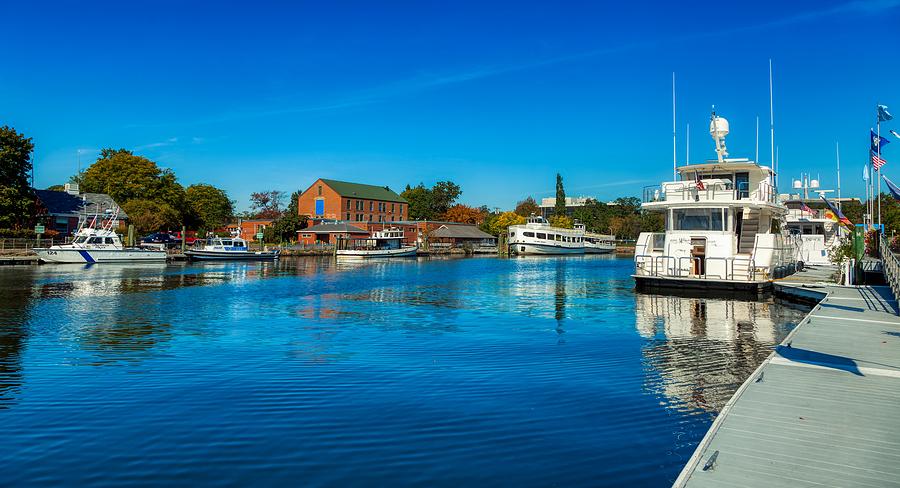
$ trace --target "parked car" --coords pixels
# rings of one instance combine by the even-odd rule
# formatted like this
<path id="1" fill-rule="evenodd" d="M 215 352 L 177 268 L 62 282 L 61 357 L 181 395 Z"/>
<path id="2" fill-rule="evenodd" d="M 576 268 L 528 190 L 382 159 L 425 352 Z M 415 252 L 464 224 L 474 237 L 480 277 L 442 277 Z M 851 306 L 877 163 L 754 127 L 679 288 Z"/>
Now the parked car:
<path id="1" fill-rule="evenodd" d="M 181 232 L 175 232 L 171 234 L 176 239 L 180 242 L 183 238 L 187 246 L 191 246 L 199 239 L 196 235 L 196 231 L 187 231 L 184 237 Z"/>
<path id="2" fill-rule="evenodd" d="M 174 247 L 180 244 L 180 240 L 168 233 L 162 232 L 157 232 L 141 238 L 141 246 L 152 247 Z"/>

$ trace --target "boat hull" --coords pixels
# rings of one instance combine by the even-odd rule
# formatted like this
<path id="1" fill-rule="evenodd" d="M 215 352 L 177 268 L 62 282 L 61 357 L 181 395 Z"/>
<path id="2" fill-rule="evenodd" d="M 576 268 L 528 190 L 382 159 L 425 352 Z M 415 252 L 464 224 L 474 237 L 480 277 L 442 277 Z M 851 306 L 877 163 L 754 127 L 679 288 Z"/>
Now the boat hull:
<path id="1" fill-rule="evenodd" d="M 585 254 L 585 247 L 566 247 L 543 244 L 527 243 L 514 243 L 510 246 L 516 254 L 525 255 L 570 255 Z"/>
<path id="2" fill-rule="evenodd" d="M 584 251 L 587 254 L 609 254 L 615 251 L 615 247 L 593 247 L 589 245 L 586 245 Z"/>
<path id="3" fill-rule="evenodd" d="M 156 251 L 133 249 L 114 250 L 92 249 L 67 249 L 37 248 L 33 250 L 41 261 L 49 263 L 122 263 L 145 262 L 165 262 L 167 258 L 165 251 Z"/>
<path id="4" fill-rule="evenodd" d="M 354 259 L 388 258 L 397 257 L 409 257 L 416 256 L 418 249 L 414 247 L 407 248 L 372 250 L 359 250 L 349 249 L 336 251 L 337 258 Z"/>
<path id="5" fill-rule="evenodd" d="M 276 251 L 263 251 L 253 252 L 249 251 L 245 252 L 222 251 L 187 250 L 185 254 L 189 260 L 225 261 L 228 260 L 253 261 L 271 261 L 277 259 L 280 254 Z"/>

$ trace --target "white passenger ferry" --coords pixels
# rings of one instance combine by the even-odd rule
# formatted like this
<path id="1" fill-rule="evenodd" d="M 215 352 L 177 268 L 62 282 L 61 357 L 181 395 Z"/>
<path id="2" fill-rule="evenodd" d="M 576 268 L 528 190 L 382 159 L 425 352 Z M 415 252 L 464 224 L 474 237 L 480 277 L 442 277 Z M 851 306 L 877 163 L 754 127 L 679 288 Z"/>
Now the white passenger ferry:
<path id="1" fill-rule="evenodd" d="M 96 215 L 88 222 L 87 216 L 83 217 L 71 243 L 52 246 L 48 248 L 37 248 L 33 249 L 41 261 L 53 263 L 88 263 L 159 262 L 165 263 L 167 257 L 165 251 L 152 250 L 124 247 L 119 236 L 115 231 L 118 226 L 118 210 L 109 215 Z"/>
<path id="2" fill-rule="evenodd" d="M 771 286 L 771 280 L 792 273 L 795 269 L 799 247 L 797 239 L 789 234 L 785 219 L 787 208 L 778 201 L 773 170 L 748 159 L 727 158 L 724 139 L 728 132 L 728 121 L 713 114 L 709 131 L 715 140 L 718 159 L 677 168 L 679 180 L 662 183 L 659 187 L 645 188 L 642 209 L 665 214 L 665 233 L 640 233 L 636 244 L 634 277 L 638 287 L 665 287 L 761 291 Z"/>
<path id="3" fill-rule="evenodd" d="M 604 235 L 586 231 L 584 224 L 575 222 L 574 228 L 584 231 L 584 245 L 586 254 L 608 254 L 614 252 L 616 248 L 616 240 L 614 235 Z"/>
<path id="4" fill-rule="evenodd" d="M 340 241 L 335 253 L 337 258 L 365 259 L 370 258 L 405 257 L 417 256 L 418 246 L 403 245 L 404 231 L 396 227 L 391 227 L 372 232 L 371 237 L 363 239 L 345 239 Z"/>
<path id="5" fill-rule="evenodd" d="M 508 241 L 510 252 L 523 255 L 534 254 L 552 255 L 569 254 L 584 254 L 585 250 L 584 235 L 584 228 L 576 229 L 568 229 L 551 226 L 543 217 L 533 215 L 527 218 L 526 224 L 513 225 L 508 228 Z"/>
<path id="6" fill-rule="evenodd" d="M 191 260 L 214 260 L 218 261 L 229 260 L 261 261 L 274 260 L 278 258 L 280 251 L 276 250 L 272 251 L 251 251 L 247 243 L 244 239 L 237 237 L 211 237 L 203 241 L 196 241 L 192 249 L 185 251 L 187 258 Z"/>

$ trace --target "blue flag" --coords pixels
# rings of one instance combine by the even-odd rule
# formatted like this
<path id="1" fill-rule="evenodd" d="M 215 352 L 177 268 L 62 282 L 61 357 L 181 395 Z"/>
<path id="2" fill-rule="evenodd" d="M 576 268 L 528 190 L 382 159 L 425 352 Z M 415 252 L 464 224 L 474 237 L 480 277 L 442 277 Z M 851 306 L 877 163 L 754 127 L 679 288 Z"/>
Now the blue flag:
<path id="1" fill-rule="evenodd" d="M 878 121 L 881 122 L 889 121 L 893 119 L 892 115 L 888 111 L 888 107 L 884 105 L 876 105 L 877 111 Z"/>
<path id="2" fill-rule="evenodd" d="M 872 130 L 870 128 L 870 133 L 871 149 L 872 153 L 879 153 L 881 152 L 880 148 L 882 148 L 891 141 L 887 139 L 878 135 Z"/>
<path id="3" fill-rule="evenodd" d="M 900 200 L 900 189 L 894 184 L 885 176 L 883 175 L 885 182 L 891 194 L 895 199 Z"/>

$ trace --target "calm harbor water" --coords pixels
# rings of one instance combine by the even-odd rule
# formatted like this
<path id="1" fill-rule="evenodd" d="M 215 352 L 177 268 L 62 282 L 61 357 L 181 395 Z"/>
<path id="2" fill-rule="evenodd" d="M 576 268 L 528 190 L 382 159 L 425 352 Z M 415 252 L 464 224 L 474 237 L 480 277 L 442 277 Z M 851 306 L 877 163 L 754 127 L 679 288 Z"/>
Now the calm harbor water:
<path id="1" fill-rule="evenodd" d="M 336 263 L 326 258 L 289 258 L 277 263 L 224 263 L 188 265 L 0 267 L 0 485 L 59 484 L 245 485 L 358 486 L 366 485 L 661 486 L 671 483 L 721 407 L 737 387 L 806 313 L 803 308 L 781 303 L 648 295 L 633 292 L 631 259 L 585 256 L 561 258 L 412 259 L 353 264 Z"/>

